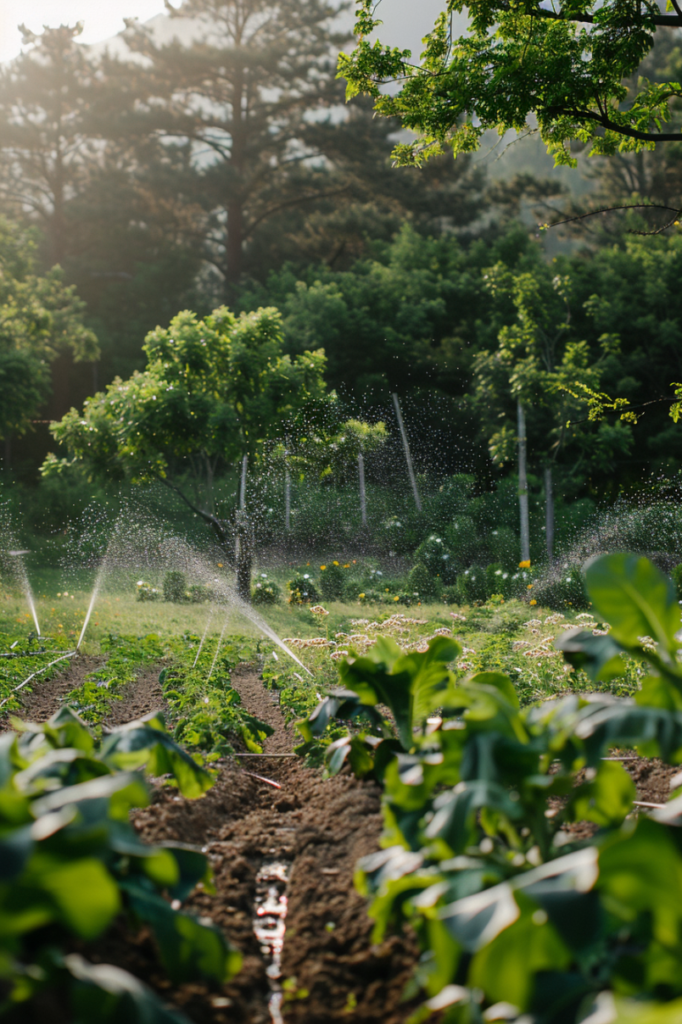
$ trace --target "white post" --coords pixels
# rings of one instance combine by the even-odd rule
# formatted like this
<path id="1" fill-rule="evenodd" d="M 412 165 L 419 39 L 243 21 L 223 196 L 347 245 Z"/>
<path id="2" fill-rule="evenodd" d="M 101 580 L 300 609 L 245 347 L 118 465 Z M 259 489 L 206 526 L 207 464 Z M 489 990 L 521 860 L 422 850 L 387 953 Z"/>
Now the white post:
<path id="1" fill-rule="evenodd" d="M 554 556 L 554 505 L 553 486 L 552 471 L 551 467 L 546 467 L 544 472 L 545 482 L 546 510 L 546 541 L 548 558 L 550 566 L 552 565 Z"/>
<path id="2" fill-rule="evenodd" d="M 291 480 L 288 466 L 285 470 L 285 530 L 290 532 L 291 493 Z"/>
<path id="3" fill-rule="evenodd" d="M 399 427 L 401 434 L 408 472 L 413 491 L 415 503 L 418 511 L 422 510 L 420 498 L 418 490 L 412 462 L 408 439 L 403 420 L 399 401 L 397 393 L 392 395 Z"/>
<path id="4" fill-rule="evenodd" d="M 366 491 L 365 486 L 364 456 L 361 452 L 358 455 L 359 489 L 362 525 L 366 527 L 367 523 Z"/>
<path id="5" fill-rule="evenodd" d="M 527 447 L 525 417 L 521 401 L 517 401 L 518 437 L 518 467 L 519 489 L 520 523 L 521 560 L 526 561 L 530 560 L 529 541 L 529 522 L 527 472 L 526 465 Z"/>

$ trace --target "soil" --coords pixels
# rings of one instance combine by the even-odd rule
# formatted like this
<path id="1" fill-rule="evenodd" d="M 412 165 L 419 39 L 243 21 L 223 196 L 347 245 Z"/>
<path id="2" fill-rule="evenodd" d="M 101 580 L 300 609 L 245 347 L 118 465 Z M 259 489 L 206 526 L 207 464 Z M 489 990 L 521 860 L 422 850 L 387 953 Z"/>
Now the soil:
<path id="1" fill-rule="evenodd" d="M 281 963 L 286 995 L 282 1011 L 284 1024 L 318 1024 L 351 1021 L 356 1024 L 398 1024 L 407 1020 L 419 1001 L 401 1001 L 419 953 L 410 931 L 374 945 L 365 901 L 353 888 L 353 874 L 358 858 L 377 849 L 382 825 L 379 787 L 344 774 L 327 781 L 295 758 L 267 756 L 290 754 L 295 738 L 286 726 L 275 694 L 266 690 L 254 669 L 243 665 L 234 670 L 232 681 L 248 711 L 275 728 L 260 757 L 234 756 L 220 760 L 217 784 L 200 800 L 185 800 L 169 785 L 155 785 L 150 806 L 134 813 L 133 822 L 140 835 L 149 843 L 181 841 L 202 849 L 211 860 L 216 893 L 196 890 L 183 907 L 217 924 L 243 955 L 243 967 L 237 977 L 222 989 L 202 984 L 173 985 L 160 965 L 148 931 L 131 932 L 122 918 L 98 943 L 77 947 L 93 962 L 114 963 L 127 969 L 157 990 L 166 1002 L 181 1009 L 194 1024 L 266 1024 L 271 1018 L 268 1006 L 270 991 L 263 958 L 252 928 L 257 873 L 265 860 L 282 859 L 290 865 L 286 932 Z M 657 760 L 637 758 L 625 750 L 622 763 L 636 782 L 640 802 L 663 803 L 668 799 L 670 778 L 678 771 Z M 151 670 L 125 689 L 124 700 L 115 703 L 107 724 L 115 726 L 163 706 L 157 670 Z M 38 720 L 49 717 L 59 706 L 59 701 L 96 662 L 83 658 L 70 665 L 68 671 L 25 697 L 26 715 Z M 575 839 L 594 831 L 587 823 L 575 823 Z M 69 1019 L 53 1013 L 55 1024 Z"/>
<path id="2" fill-rule="evenodd" d="M 62 698 L 81 683 L 86 675 L 100 667 L 104 659 L 90 656 L 76 655 L 75 657 L 62 663 L 62 667 L 52 679 L 42 682 L 38 679 L 34 680 L 33 687 L 28 686 L 20 692 L 21 708 L 4 714 L 0 713 L 0 731 L 10 728 L 10 718 L 16 717 L 35 722 L 44 722 L 60 709 Z"/>

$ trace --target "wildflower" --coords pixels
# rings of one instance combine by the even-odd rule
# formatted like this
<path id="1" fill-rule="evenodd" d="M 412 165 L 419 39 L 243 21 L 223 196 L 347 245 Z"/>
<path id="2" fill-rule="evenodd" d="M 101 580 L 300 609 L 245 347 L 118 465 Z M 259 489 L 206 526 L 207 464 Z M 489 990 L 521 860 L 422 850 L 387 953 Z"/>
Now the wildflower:
<path id="1" fill-rule="evenodd" d="M 533 588 L 533 584 L 528 584 L 527 587 L 528 591 L 529 590 Z"/>
<path id="2" fill-rule="evenodd" d="M 524 569 L 528 569 L 532 566 L 530 560 L 524 560 L 519 563 L 519 568 Z"/>
<path id="3" fill-rule="evenodd" d="M 220 569 L 221 568 L 223 567 L 223 563 L 217 563 L 217 565 Z"/>
<path id="4" fill-rule="evenodd" d="M 360 593 L 358 596 L 359 599 L 364 599 L 365 597 L 365 593 Z"/>
<path id="5" fill-rule="evenodd" d="M 533 598 L 530 602 L 531 607 L 532 606 L 537 605 L 537 601 L 534 599 Z"/>
<path id="6" fill-rule="evenodd" d="M 335 566 L 339 566 L 339 562 L 335 560 L 332 564 Z"/>
<path id="7" fill-rule="evenodd" d="M 400 601 L 399 600 L 399 596 L 397 596 L 394 598 L 394 602 Z"/>
<path id="8" fill-rule="evenodd" d="M 310 608 L 310 613 L 318 615 L 328 615 L 329 613 L 322 605 L 317 605 Z"/>
<path id="9" fill-rule="evenodd" d="M 350 563 L 347 563 L 343 565 L 343 568 L 348 568 L 350 567 Z"/>
<path id="10" fill-rule="evenodd" d="M 321 565 L 320 568 L 321 572 L 322 571 L 326 570 L 326 565 Z"/>

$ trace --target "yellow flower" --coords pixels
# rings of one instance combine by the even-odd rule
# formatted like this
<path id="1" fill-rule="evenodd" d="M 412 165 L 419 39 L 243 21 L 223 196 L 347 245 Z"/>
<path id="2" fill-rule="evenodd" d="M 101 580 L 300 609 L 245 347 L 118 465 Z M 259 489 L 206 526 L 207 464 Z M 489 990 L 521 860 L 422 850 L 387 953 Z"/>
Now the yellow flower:
<path id="1" fill-rule="evenodd" d="M 358 595 L 359 599 L 363 599 L 365 598 L 365 594 L 363 593 L 362 593 Z"/>
<path id="2" fill-rule="evenodd" d="M 343 568 L 348 568 L 350 567 L 350 563 L 347 563 L 343 565 Z"/>
<path id="3" fill-rule="evenodd" d="M 527 589 L 531 589 L 533 588 L 533 584 L 529 584 L 528 586 L 527 584 Z"/>
<path id="4" fill-rule="evenodd" d="M 530 602 L 530 605 L 533 606 L 537 605 L 537 601 L 534 599 L 533 598 Z"/>
<path id="5" fill-rule="evenodd" d="M 320 568 L 321 571 L 324 571 L 326 569 L 326 565 L 321 565 Z"/>
<path id="6" fill-rule="evenodd" d="M 335 566 L 339 566 L 339 562 L 337 561 L 333 561 L 333 565 Z"/>
<path id="7" fill-rule="evenodd" d="M 394 598 L 394 602 L 400 601 L 399 600 L 399 596 L 397 596 Z"/>
<path id="8" fill-rule="evenodd" d="M 220 569 L 221 568 L 223 567 L 223 563 L 217 563 L 217 565 Z"/>
<path id="9" fill-rule="evenodd" d="M 531 561 L 529 560 L 524 560 L 526 561 L 521 561 L 519 564 L 519 568 L 524 569 L 529 569 L 531 566 Z"/>

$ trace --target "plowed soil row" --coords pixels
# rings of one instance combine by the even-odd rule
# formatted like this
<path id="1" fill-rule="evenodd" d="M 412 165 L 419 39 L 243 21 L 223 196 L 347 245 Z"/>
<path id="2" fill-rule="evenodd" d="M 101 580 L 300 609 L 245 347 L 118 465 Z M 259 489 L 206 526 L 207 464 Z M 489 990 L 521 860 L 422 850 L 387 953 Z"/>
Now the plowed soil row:
<path id="1" fill-rule="evenodd" d="M 168 1003 L 180 1008 L 196 1024 L 267 1024 L 269 987 L 259 945 L 252 931 L 257 872 L 265 860 L 280 858 L 290 862 L 287 926 L 282 962 L 286 996 L 283 1013 L 286 1024 L 337 1022 L 397 1024 L 407 1019 L 415 1004 L 401 1001 L 418 954 L 410 933 L 373 945 L 365 902 L 353 888 L 353 873 L 358 858 L 377 849 L 381 830 L 380 791 L 373 783 L 363 783 L 345 774 L 328 781 L 295 759 L 235 756 L 219 762 L 219 779 L 202 800 L 184 800 L 173 787 L 155 787 L 151 806 L 134 814 L 134 825 L 146 842 L 179 841 L 202 848 L 213 866 L 216 894 L 196 891 L 184 906 L 220 926 L 245 958 L 242 972 L 222 991 L 200 984 L 174 986 L 159 964 L 149 933 L 129 933 L 123 920 L 99 943 L 82 949 L 92 961 L 118 963 L 154 987 Z M 274 696 L 265 689 L 256 672 L 244 666 L 232 676 L 246 708 L 276 730 L 265 745 L 265 755 L 289 753 L 294 743 Z M 117 725 L 161 707 L 163 697 L 156 670 L 150 670 L 122 692 L 123 700 L 114 703 L 107 725 Z M 637 784 L 639 801 L 665 803 L 675 768 L 625 753 L 623 763 Z M 59 701 L 96 662 L 78 659 L 64 676 L 36 688 L 25 701 L 26 717 L 47 718 L 61 705 Z"/>

